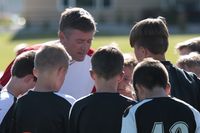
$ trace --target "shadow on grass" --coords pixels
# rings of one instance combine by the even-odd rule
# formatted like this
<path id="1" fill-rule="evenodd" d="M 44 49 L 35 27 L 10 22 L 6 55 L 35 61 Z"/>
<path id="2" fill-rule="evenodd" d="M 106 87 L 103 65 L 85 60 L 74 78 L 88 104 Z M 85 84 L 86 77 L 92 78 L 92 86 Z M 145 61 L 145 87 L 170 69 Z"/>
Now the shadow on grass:
<path id="1" fill-rule="evenodd" d="M 40 30 L 28 29 L 24 28 L 22 29 L 21 29 L 17 31 L 14 33 L 12 38 L 11 39 L 11 40 L 15 40 L 30 39 L 39 39 L 44 38 L 42 39 L 47 38 L 56 38 L 57 36 L 57 31 L 55 30 L 47 30 L 43 29 L 45 30 L 41 29 Z"/>

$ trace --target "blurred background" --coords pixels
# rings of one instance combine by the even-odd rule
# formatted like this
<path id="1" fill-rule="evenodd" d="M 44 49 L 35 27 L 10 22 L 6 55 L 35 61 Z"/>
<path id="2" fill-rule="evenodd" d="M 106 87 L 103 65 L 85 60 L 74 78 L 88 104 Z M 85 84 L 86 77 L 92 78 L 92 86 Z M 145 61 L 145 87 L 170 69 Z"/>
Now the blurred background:
<path id="1" fill-rule="evenodd" d="M 34 32 L 46 30 L 48 30 L 43 32 L 53 31 L 57 31 L 59 17 L 61 12 L 66 8 L 75 6 L 82 7 L 88 10 L 95 18 L 98 23 L 98 29 L 103 35 L 104 33 L 111 34 L 127 34 L 130 28 L 135 22 L 144 18 L 162 16 L 166 18 L 169 26 L 172 33 L 194 33 L 198 32 L 200 28 L 199 24 L 200 20 L 200 0 L 0 0 L 0 18 L 1 30 L 3 30 L 2 24 L 8 28 L 9 24 L 13 24 L 9 28 L 11 30 L 19 28 L 23 26 L 30 32 Z"/>

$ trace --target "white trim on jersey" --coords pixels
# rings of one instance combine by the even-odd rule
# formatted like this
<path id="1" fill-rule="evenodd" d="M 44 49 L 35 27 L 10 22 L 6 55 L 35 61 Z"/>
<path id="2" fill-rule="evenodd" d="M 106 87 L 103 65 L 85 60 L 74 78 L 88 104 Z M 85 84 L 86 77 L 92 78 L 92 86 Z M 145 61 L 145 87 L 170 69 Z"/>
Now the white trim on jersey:
<path id="1" fill-rule="evenodd" d="M 56 92 L 53 94 L 55 94 L 65 99 L 72 105 L 74 104 L 72 103 L 74 103 L 76 99 L 71 96 L 65 94 L 61 94 L 61 93 Z"/>
<path id="2" fill-rule="evenodd" d="M 147 102 L 153 99 L 147 99 L 149 100 L 144 100 L 133 106 L 129 109 L 128 115 L 122 118 L 122 124 L 121 133 L 137 133 L 137 129 L 135 117 L 135 111 L 136 111 L 138 107 Z"/>
<path id="3" fill-rule="evenodd" d="M 14 101 L 14 96 L 11 94 L 5 89 L 4 88 L 1 92 L 0 90 L 0 125 L 2 121 L 8 111 L 12 105 Z"/>
<path id="4" fill-rule="evenodd" d="M 200 119 L 199 115 L 200 117 L 200 112 L 194 108 L 194 107 L 187 103 L 181 100 L 174 97 L 173 98 L 174 100 L 182 103 L 189 107 L 191 111 L 192 111 L 197 125 L 196 124 L 196 129 L 195 133 L 200 133 Z"/>
<path id="5" fill-rule="evenodd" d="M 154 99 L 146 99 L 138 103 L 130 108 L 127 116 L 123 117 L 122 122 L 122 126 L 121 133 L 137 133 L 137 128 L 135 116 L 136 111 L 138 108 L 139 107 L 145 103 L 146 103 L 153 100 Z M 193 107 L 189 104 L 179 99 L 173 97 L 172 99 L 187 106 L 193 113 L 196 124 L 196 129 L 195 133 L 200 133 L 200 113 Z"/>
<path id="6" fill-rule="evenodd" d="M 59 92 L 63 94 L 66 94 L 71 96 L 77 99 L 84 96 L 89 94 L 91 93 L 94 86 L 94 82 L 90 76 L 89 69 L 90 71 L 91 65 L 91 57 L 88 55 L 87 54 L 84 60 L 85 61 L 79 62 L 74 62 L 70 65 L 69 65 L 65 78 L 64 82 Z"/>

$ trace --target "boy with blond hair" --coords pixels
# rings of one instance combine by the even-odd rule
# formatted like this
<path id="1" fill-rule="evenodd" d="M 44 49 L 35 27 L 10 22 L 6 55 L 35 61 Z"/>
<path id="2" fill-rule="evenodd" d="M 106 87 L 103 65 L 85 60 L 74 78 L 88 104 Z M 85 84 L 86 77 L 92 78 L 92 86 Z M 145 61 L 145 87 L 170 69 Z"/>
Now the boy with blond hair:
<path id="1" fill-rule="evenodd" d="M 34 74 L 37 78 L 37 82 L 34 89 L 29 91 L 27 94 L 18 99 L 15 109 L 15 113 L 13 122 L 14 122 L 12 129 L 13 129 L 13 132 L 20 133 L 28 132 L 35 133 L 67 133 L 68 118 L 68 114 L 71 106 L 71 103 L 75 100 L 70 96 L 62 95 L 57 93 L 62 85 L 63 84 L 69 63 L 69 56 L 62 45 L 54 44 L 49 45 L 44 45 L 36 54 L 34 68 Z"/>
<path id="2" fill-rule="evenodd" d="M 125 53 L 124 55 L 123 53 L 124 59 L 124 68 L 123 66 L 124 75 L 122 79 L 119 83 L 118 88 L 118 92 L 123 95 L 126 96 L 127 96 L 133 99 L 134 101 L 136 98 L 135 91 L 132 85 L 132 78 L 133 70 L 137 63 L 136 58 L 135 60 L 134 56 L 129 53 Z"/>

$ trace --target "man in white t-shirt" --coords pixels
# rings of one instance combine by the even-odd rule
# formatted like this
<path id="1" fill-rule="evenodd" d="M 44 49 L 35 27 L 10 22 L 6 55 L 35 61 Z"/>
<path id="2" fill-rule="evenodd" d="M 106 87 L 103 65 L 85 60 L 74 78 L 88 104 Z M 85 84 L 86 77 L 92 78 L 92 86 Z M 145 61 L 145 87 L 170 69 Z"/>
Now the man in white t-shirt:
<path id="1" fill-rule="evenodd" d="M 59 30 L 58 32 L 59 40 L 55 41 L 51 41 L 54 43 L 61 43 L 65 48 L 69 54 L 72 58 L 64 83 L 60 91 L 62 93 L 70 95 L 77 99 L 90 93 L 95 91 L 94 86 L 94 82 L 91 78 L 89 72 L 89 70 L 91 66 L 90 60 L 93 53 L 93 50 L 90 49 L 92 42 L 94 36 L 96 32 L 96 24 L 91 14 L 82 8 L 78 8 L 76 7 L 74 8 L 68 8 L 63 12 L 61 14 L 59 25 Z M 9 76 L 10 72 L 9 71 L 9 66 L 6 70 L 6 71 L 0 80 L 0 84 L 4 86 L 10 77 Z M 24 49 L 19 52 L 20 53 L 24 51 L 31 50 L 36 50 L 42 46 L 44 44 L 40 44 L 38 45 L 34 45 Z M 50 43 L 52 42 L 47 42 Z"/>
<path id="2" fill-rule="evenodd" d="M 64 11 L 61 15 L 59 26 L 59 32 L 58 32 L 60 40 L 60 43 L 63 44 L 68 53 L 71 55 L 72 59 L 71 64 L 68 69 L 67 75 L 66 75 L 64 83 L 60 91 L 62 93 L 64 93 L 72 96 L 76 99 L 77 99 L 90 93 L 91 93 L 94 86 L 94 83 L 90 76 L 89 70 L 91 66 L 90 59 L 91 61 L 91 56 L 93 52 L 90 48 L 92 43 L 93 38 L 96 31 L 96 24 L 93 18 L 90 14 L 90 13 L 85 10 L 81 8 L 69 8 Z"/>

